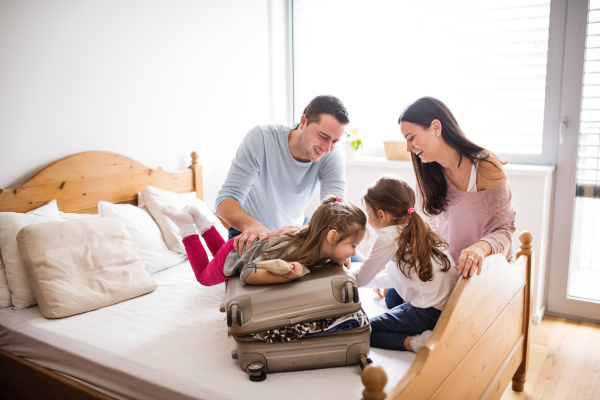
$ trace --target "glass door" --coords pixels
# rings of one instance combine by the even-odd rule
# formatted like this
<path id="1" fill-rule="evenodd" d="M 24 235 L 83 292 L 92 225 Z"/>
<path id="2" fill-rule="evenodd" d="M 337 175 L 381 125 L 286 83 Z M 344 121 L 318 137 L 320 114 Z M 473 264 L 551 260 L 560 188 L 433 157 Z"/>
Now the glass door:
<path id="1" fill-rule="evenodd" d="M 561 120 L 559 128 L 559 142 L 553 235 L 550 262 L 548 313 L 567 316 L 600 322 L 600 0 L 568 0 L 561 105 Z"/>

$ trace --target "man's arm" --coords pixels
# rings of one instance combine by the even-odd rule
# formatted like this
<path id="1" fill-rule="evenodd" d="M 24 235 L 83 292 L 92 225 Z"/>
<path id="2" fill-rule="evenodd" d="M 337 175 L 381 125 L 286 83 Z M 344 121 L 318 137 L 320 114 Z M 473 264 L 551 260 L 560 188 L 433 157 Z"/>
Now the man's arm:
<path id="1" fill-rule="evenodd" d="M 253 243 L 256 238 L 259 238 L 261 242 L 269 236 L 270 231 L 259 222 L 246 212 L 236 200 L 229 198 L 221 201 L 217 209 L 217 215 L 219 216 L 232 227 L 242 232 L 242 234 L 236 237 L 234 241 L 234 249 L 239 252 L 240 256 L 242 255 L 245 243 Z"/>
<path id="2" fill-rule="evenodd" d="M 241 143 L 232 162 L 226 179 L 216 199 L 216 214 L 235 229 L 244 232 L 234 241 L 234 249 L 242 254 L 246 242 L 252 243 L 257 237 L 263 239 L 270 233 L 265 227 L 242 208 L 248 194 L 252 188 L 256 178 L 260 173 L 261 164 L 265 154 L 265 146 L 263 133 L 261 128 L 257 126 L 250 130 Z"/>
<path id="3" fill-rule="evenodd" d="M 346 190 L 347 186 L 345 172 L 346 172 L 346 168 L 343 156 L 340 150 L 337 149 L 329 153 L 319 172 L 319 176 L 321 188 L 320 189 L 321 200 L 330 195 L 346 198 Z"/>

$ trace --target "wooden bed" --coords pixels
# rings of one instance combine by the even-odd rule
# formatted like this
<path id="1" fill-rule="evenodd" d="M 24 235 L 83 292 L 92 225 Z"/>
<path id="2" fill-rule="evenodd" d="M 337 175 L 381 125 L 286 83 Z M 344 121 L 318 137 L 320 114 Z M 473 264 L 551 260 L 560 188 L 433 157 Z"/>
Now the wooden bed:
<path id="1" fill-rule="evenodd" d="M 521 247 L 517 261 L 508 263 L 499 255 L 486 258 L 481 276 L 459 281 L 427 345 L 423 346 L 407 373 L 386 397 L 393 399 L 499 399 L 512 378 L 514 390 L 523 391 L 527 366 L 531 320 L 530 281 L 532 235 L 525 232 L 520 235 Z M 0 191 L 0 212 L 27 212 L 56 198 L 60 211 L 80 213 L 97 213 L 97 203 L 101 200 L 117 203 L 137 204 L 137 193 L 148 185 L 183 193 L 196 191 L 198 198 L 203 199 L 201 168 L 194 151 L 189 169 L 170 173 L 159 168 L 151 169 L 131 159 L 118 154 L 101 151 L 90 151 L 69 156 L 56 161 L 17 187 Z M 17 399 L 59 398 L 64 399 L 110 399 L 110 396 L 0 349 L 0 398 Z M 370 366 L 364 370 L 362 379 L 365 384 L 364 399 L 385 399 L 383 391 L 387 378 L 380 367 Z"/>

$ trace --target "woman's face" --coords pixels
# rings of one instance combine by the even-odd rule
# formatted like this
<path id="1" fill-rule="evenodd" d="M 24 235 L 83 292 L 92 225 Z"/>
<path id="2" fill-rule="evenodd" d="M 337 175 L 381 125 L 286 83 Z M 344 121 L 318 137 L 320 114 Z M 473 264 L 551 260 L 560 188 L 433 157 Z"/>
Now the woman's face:
<path id="1" fill-rule="evenodd" d="M 429 128 L 426 129 L 419 125 L 414 123 L 403 121 L 400 124 L 401 133 L 407 142 L 407 152 L 413 152 L 425 163 L 436 161 L 439 149 L 442 141 L 441 136 L 441 125 L 438 120 L 434 120 Z"/>

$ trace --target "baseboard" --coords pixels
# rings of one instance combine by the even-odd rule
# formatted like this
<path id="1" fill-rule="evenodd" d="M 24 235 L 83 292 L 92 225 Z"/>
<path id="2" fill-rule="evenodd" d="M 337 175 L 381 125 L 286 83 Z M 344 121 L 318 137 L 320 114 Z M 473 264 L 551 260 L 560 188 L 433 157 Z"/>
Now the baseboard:
<path id="1" fill-rule="evenodd" d="M 537 312 L 532 315 L 532 321 L 534 325 L 536 325 L 540 324 L 546 312 L 545 307 L 546 306 L 542 306 Z"/>

